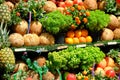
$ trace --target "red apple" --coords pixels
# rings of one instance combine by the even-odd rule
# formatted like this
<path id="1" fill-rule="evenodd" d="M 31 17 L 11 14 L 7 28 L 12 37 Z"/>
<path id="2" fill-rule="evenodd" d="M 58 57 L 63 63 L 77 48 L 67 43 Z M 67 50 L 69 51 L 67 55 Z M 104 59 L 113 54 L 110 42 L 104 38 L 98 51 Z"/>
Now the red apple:
<path id="1" fill-rule="evenodd" d="M 106 60 L 104 58 L 101 62 L 100 60 L 100 63 L 97 64 L 97 67 L 100 67 L 104 69 L 106 66 Z"/>
<path id="2" fill-rule="evenodd" d="M 70 7 L 73 6 L 73 1 L 70 0 L 66 0 L 65 3 L 66 7 Z"/>
<path id="3" fill-rule="evenodd" d="M 120 4 L 120 0 L 116 0 L 116 2 Z"/>
<path id="4" fill-rule="evenodd" d="M 75 74 L 71 73 L 68 73 L 67 78 L 66 76 L 66 80 L 76 80 L 76 78 Z"/>
<path id="5" fill-rule="evenodd" d="M 116 75 L 114 70 L 112 69 L 106 71 L 106 75 L 107 77 L 111 77 L 112 78 L 116 76 L 114 75 Z"/>
<path id="6" fill-rule="evenodd" d="M 105 60 L 106 58 L 107 66 L 114 67 L 115 65 L 114 60 L 110 57 L 106 57 Z"/>

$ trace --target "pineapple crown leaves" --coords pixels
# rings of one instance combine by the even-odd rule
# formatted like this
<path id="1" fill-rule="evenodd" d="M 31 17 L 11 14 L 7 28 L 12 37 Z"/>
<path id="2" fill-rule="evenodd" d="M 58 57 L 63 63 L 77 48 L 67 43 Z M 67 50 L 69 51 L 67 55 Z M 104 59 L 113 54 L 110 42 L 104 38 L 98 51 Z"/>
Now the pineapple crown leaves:
<path id="1" fill-rule="evenodd" d="M 6 0 L 0 0 L 0 4 L 1 4 Z"/>
<path id="2" fill-rule="evenodd" d="M 11 46 L 10 45 L 10 43 L 8 39 L 9 31 L 7 31 L 7 25 L 6 23 L 4 29 L 3 27 L 4 23 L 3 25 L 4 22 L 1 23 L 0 32 L 0 48 L 3 48 Z"/>
<path id="3" fill-rule="evenodd" d="M 18 16 L 23 19 L 27 19 L 28 21 L 29 16 L 28 18 L 28 13 L 31 12 L 32 12 L 32 19 L 36 20 L 37 19 L 38 21 L 38 17 L 39 19 L 42 15 L 43 17 L 44 9 L 43 11 L 44 0 L 37 0 L 39 1 L 32 0 L 28 0 L 28 2 L 25 2 L 21 0 L 15 8 L 14 10 L 14 14 L 16 11 L 16 13 L 18 12 L 23 15 Z M 19 17 L 17 16 L 11 16 L 14 17 Z M 35 12 L 36 12 L 36 13 L 35 14 Z"/>
<path id="4" fill-rule="evenodd" d="M 18 24 L 22 19 L 20 16 L 16 15 L 17 14 L 16 10 L 13 10 L 11 13 L 11 19 L 10 24 L 11 26 L 14 25 Z"/>

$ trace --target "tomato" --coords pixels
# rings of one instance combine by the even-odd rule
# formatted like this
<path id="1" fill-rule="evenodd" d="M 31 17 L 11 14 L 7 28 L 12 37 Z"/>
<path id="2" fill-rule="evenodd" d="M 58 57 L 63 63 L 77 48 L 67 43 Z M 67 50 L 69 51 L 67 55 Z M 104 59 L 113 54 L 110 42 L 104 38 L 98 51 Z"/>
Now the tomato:
<path id="1" fill-rule="evenodd" d="M 82 2 L 82 0 L 73 0 L 73 4 L 78 4 Z"/>
<path id="2" fill-rule="evenodd" d="M 67 76 L 66 80 L 76 80 L 76 78 L 75 74 L 71 73 L 70 72 Z"/>
<path id="3" fill-rule="evenodd" d="M 83 2 L 80 2 L 77 4 L 82 5 L 83 5 Z"/>
<path id="4" fill-rule="evenodd" d="M 66 6 L 69 7 L 73 6 L 73 1 L 70 0 L 66 0 L 65 3 Z"/>
<path id="5" fill-rule="evenodd" d="M 66 7 L 65 2 L 59 2 L 59 5 L 57 6 L 65 8 Z"/>
<path id="6" fill-rule="evenodd" d="M 116 0 L 116 2 L 120 4 L 120 0 Z"/>
<path id="7" fill-rule="evenodd" d="M 107 77 L 111 77 L 112 78 L 116 76 L 114 75 L 116 75 L 114 70 L 112 69 L 106 71 L 106 75 Z"/>

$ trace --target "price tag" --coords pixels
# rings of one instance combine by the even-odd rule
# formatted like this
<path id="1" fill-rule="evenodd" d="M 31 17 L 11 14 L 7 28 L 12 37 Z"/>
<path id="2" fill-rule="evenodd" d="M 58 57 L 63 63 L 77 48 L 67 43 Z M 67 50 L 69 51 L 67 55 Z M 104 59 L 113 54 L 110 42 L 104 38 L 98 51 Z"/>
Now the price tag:
<path id="1" fill-rule="evenodd" d="M 40 48 L 36 50 L 42 52 L 47 52 L 48 50 L 44 48 Z"/>
<path id="2" fill-rule="evenodd" d="M 108 45 L 116 45 L 118 43 L 116 42 L 108 42 Z"/>
<path id="3" fill-rule="evenodd" d="M 79 44 L 81 45 L 76 45 L 77 48 L 82 47 L 86 47 L 86 44 Z"/>
<path id="4" fill-rule="evenodd" d="M 16 47 L 15 52 L 26 51 L 26 48 L 17 48 Z"/>
<path id="5" fill-rule="evenodd" d="M 102 43 L 98 43 L 94 44 L 94 46 L 104 46 L 104 44 Z"/>
<path id="6" fill-rule="evenodd" d="M 68 47 L 69 46 L 61 46 L 57 47 L 58 51 L 60 49 L 64 49 Z"/>

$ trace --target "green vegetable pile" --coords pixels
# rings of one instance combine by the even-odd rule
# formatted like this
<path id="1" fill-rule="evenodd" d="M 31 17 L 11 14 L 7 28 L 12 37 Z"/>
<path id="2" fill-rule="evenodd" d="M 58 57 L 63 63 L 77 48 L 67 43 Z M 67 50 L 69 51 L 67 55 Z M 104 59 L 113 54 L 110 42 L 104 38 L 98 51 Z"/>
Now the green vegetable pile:
<path id="1" fill-rule="evenodd" d="M 46 31 L 47 31 L 53 34 L 56 34 L 62 31 L 65 31 L 70 28 L 70 26 L 73 22 L 72 16 L 67 16 L 61 13 L 59 12 L 61 11 L 55 11 L 51 12 L 45 15 L 44 17 L 39 20 L 42 24 Z"/>
<path id="2" fill-rule="evenodd" d="M 48 54 L 48 58 L 47 65 L 50 70 L 53 71 L 56 69 L 68 70 L 75 69 L 80 68 L 78 69 L 84 70 L 89 68 L 93 66 L 94 63 L 99 63 L 105 56 L 105 54 L 101 51 L 99 47 L 93 47 L 91 46 L 83 48 L 77 48 L 70 46 L 72 47 L 67 48 L 67 49 L 56 52 L 57 51 L 51 52 Z"/>
<path id="3" fill-rule="evenodd" d="M 90 31 L 94 32 L 95 31 L 99 31 L 104 28 L 107 27 L 108 23 L 110 22 L 110 18 L 108 14 L 104 14 L 106 13 L 104 11 L 96 10 L 94 11 L 90 11 L 90 16 L 88 18 L 88 22 L 86 26 L 86 29 L 87 27 Z"/>

